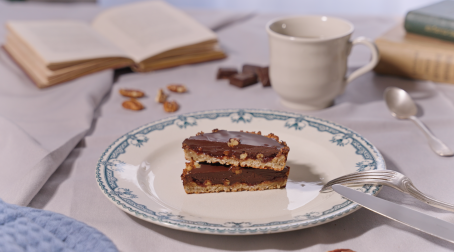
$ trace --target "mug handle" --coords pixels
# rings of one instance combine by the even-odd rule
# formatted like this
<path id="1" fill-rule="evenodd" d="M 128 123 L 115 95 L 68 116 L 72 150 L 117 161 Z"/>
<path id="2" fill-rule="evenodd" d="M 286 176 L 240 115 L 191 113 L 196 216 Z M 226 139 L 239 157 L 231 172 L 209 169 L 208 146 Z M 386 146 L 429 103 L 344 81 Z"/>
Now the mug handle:
<path id="1" fill-rule="evenodd" d="M 365 45 L 370 49 L 371 53 L 371 59 L 369 63 L 353 72 L 347 77 L 345 82 L 344 87 L 353 80 L 367 72 L 371 70 L 375 67 L 379 60 L 379 52 L 377 47 L 373 41 L 364 37 L 359 37 L 350 42 L 352 43 L 352 47 L 356 44 L 361 44 Z"/>

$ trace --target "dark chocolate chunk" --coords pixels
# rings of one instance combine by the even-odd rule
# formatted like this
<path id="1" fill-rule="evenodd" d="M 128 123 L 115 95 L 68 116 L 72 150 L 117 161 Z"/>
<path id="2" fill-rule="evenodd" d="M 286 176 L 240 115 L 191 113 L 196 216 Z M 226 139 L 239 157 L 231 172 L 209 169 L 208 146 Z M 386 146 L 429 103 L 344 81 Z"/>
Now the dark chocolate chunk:
<path id="1" fill-rule="evenodd" d="M 247 168 L 234 166 L 215 164 L 199 163 L 199 168 L 194 168 L 187 172 L 182 174 L 182 179 L 184 184 L 194 182 L 199 185 L 203 185 L 204 181 L 209 180 L 213 184 L 223 184 L 227 179 L 230 185 L 237 183 L 246 183 L 249 185 L 254 185 L 259 184 L 265 181 L 269 181 L 271 182 L 283 180 L 287 180 L 289 169 L 288 165 L 281 171 L 277 171 L 269 169 L 261 169 Z"/>
<path id="2" fill-rule="evenodd" d="M 235 75 L 230 78 L 230 84 L 234 85 L 241 88 L 252 85 L 257 83 L 257 75 L 253 73 L 241 73 Z"/>
<path id="3" fill-rule="evenodd" d="M 271 85 L 268 72 L 269 68 L 270 67 L 262 67 L 254 65 L 246 64 L 244 66 L 243 64 L 242 71 L 244 73 L 253 73 L 257 75 L 258 79 L 258 81 L 260 81 L 264 87 L 268 86 L 272 86 Z"/>
<path id="4" fill-rule="evenodd" d="M 263 161 L 267 162 L 272 159 L 284 148 L 288 154 L 288 147 L 274 139 L 257 134 L 243 132 L 220 130 L 213 133 L 206 133 L 188 138 L 183 141 L 183 148 L 192 150 L 200 154 L 203 153 L 213 157 L 220 157 L 224 156 L 226 151 L 228 151 L 228 156 L 233 156 L 239 159 L 242 153 L 248 153 L 247 158 L 251 158 L 255 159 L 258 154 L 263 154 Z M 229 147 L 230 139 L 238 139 L 239 144 Z"/>
<path id="5" fill-rule="evenodd" d="M 217 79 L 228 79 L 232 76 L 238 73 L 238 70 L 236 68 L 222 67 L 218 69 L 217 75 Z"/>
<path id="6" fill-rule="evenodd" d="M 258 69 L 262 67 L 254 65 L 246 64 L 244 65 L 243 65 L 242 69 L 242 73 L 252 73 L 257 74 Z"/>
<path id="7" fill-rule="evenodd" d="M 256 73 L 260 82 L 261 82 L 264 87 L 269 86 L 271 86 L 271 84 L 269 76 L 269 67 L 260 67 L 262 68 L 258 68 Z"/>

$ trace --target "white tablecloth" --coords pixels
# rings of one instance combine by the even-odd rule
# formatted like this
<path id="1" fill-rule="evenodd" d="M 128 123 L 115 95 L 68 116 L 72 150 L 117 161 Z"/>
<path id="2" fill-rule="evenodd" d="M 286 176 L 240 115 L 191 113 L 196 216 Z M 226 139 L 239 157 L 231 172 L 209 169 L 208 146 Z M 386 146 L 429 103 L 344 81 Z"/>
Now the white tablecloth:
<path id="1" fill-rule="evenodd" d="M 148 223 L 126 214 L 105 198 L 95 184 L 94 169 L 102 152 L 117 138 L 130 130 L 149 122 L 169 116 L 153 99 L 157 89 L 173 82 L 186 84 L 191 93 L 176 97 L 181 106 L 177 114 L 209 109 L 240 108 L 257 108 L 290 111 L 279 103 L 279 99 L 272 89 L 256 85 L 241 89 L 214 79 L 218 66 L 240 66 L 245 63 L 266 65 L 268 61 L 268 42 L 264 27 L 265 23 L 276 15 L 258 14 L 248 19 L 218 29 L 219 39 L 229 56 L 226 60 L 179 67 L 150 73 L 122 75 L 109 92 L 111 72 L 107 71 L 82 78 L 70 83 L 45 90 L 36 90 L 21 73 L 3 56 L 0 65 L 0 73 L 3 79 L 0 84 L 0 125 L 2 132 L 0 139 L 8 142 L 1 147 L 0 158 L 9 162 L 0 169 L 0 197 L 22 205 L 33 197 L 30 206 L 62 213 L 93 226 L 111 238 L 121 251 L 325 251 L 340 248 L 348 248 L 359 251 L 452 251 L 454 245 L 403 225 L 364 209 L 333 222 L 307 229 L 277 234 L 250 236 L 219 236 L 198 234 L 174 230 Z M 382 76 L 369 73 L 350 83 L 344 94 L 337 98 L 334 106 L 320 111 L 303 113 L 327 119 L 351 128 L 372 142 L 382 153 L 389 169 L 399 171 L 410 177 L 419 189 L 441 200 L 453 202 L 454 187 L 452 183 L 454 158 L 440 158 L 430 150 L 423 135 L 411 122 L 395 120 L 387 109 L 382 97 L 384 89 L 389 86 L 397 86 L 406 89 L 415 99 L 421 111 L 418 116 L 432 131 L 448 145 L 454 148 L 454 86 Z M 99 10 L 96 6 L 82 5 L 70 9 L 63 5 L 51 8 L 59 9 L 57 14 L 39 5 L 5 5 L 0 2 L 0 18 L 30 18 L 69 17 L 90 20 Z M 346 17 L 357 27 L 353 37 L 361 35 L 375 38 L 397 22 L 391 17 L 351 17 Z M 378 196 L 454 223 L 454 214 L 427 206 L 393 189 L 384 188 Z M 139 113 L 125 110 L 120 106 L 123 99 L 118 93 L 119 88 L 134 88 L 144 90 L 148 96 L 142 100 L 147 108 Z M 188 11 L 209 26 L 219 27 L 234 14 L 200 11 Z M 33 179 L 33 187 L 20 178 L 28 175 L 28 170 L 49 154 L 54 158 L 50 166 L 42 165 L 43 175 L 39 183 Z M 350 59 L 351 71 L 368 60 L 367 49 L 357 47 Z M 29 188 L 28 194 L 21 194 L 3 185 L 3 173 L 11 177 L 8 185 Z M 63 162 L 38 193 L 36 190 L 53 170 L 53 165 Z M 0 41 L 4 40 L 4 30 L 0 30 Z M 70 152 L 74 145 L 86 134 L 82 141 Z"/>

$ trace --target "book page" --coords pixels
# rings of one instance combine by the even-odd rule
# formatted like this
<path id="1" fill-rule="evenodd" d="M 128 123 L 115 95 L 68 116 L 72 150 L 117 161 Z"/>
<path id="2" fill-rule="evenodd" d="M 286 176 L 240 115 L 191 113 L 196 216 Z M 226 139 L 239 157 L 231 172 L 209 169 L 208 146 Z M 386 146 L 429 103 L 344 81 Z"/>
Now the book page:
<path id="1" fill-rule="evenodd" d="M 23 41 L 42 59 L 43 63 L 48 64 L 82 60 L 109 57 L 126 57 L 128 56 L 112 43 L 95 31 L 89 24 L 82 22 L 66 20 L 53 20 L 49 21 L 11 21 L 7 23 L 8 30 L 13 33 Z"/>
<path id="2" fill-rule="evenodd" d="M 216 40 L 217 38 L 213 32 L 182 12 L 164 2 L 158 1 L 146 1 L 113 8 L 102 13 L 94 20 L 93 25 L 94 29 L 98 31 L 124 51 L 137 63 L 143 60 L 168 50 L 210 40 Z"/>

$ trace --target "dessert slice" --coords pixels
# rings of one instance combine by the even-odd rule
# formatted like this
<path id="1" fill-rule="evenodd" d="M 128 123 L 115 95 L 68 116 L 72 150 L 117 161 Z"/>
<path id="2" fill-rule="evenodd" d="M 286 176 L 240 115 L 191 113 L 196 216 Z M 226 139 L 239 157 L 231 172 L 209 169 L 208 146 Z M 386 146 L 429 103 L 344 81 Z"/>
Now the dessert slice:
<path id="1" fill-rule="evenodd" d="M 201 132 L 194 136 L 188 138 L 183 141 L 183 147 L 185 154 L 185 158 L 190 161 L 193 160 L 199 162 L 217 163 L 236 166 L 264 169 L 271 169 L 279 171 L 285 168 L 289 148 L 284 141 L 279 142 L 279 138 L 271 133 L 266 136 L 262 136 L 260 131 L 256 132 L 230 131 L 214 129 L 211 133 L 205 133 Z"/>
<path id="2" fill-rule="evenodd" d="M 269 169 L 258 169 L 224 165 L 219 164 L 197 163 L 193 161 L 186 164 L 186 167 L 183 171 L 181 178 L 183 182 L 184 189 L 187 194 L 202 193 L 226 192 L 247 191 L 252 191 L 274 189 L 285 188 L 290 168 L 286 167 L 280 171 L 277 171 Z"/>

